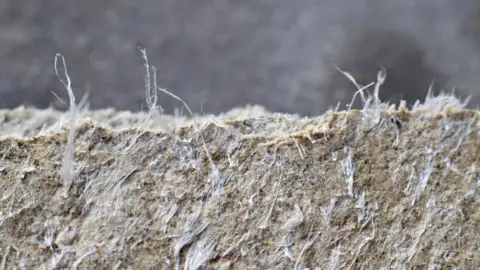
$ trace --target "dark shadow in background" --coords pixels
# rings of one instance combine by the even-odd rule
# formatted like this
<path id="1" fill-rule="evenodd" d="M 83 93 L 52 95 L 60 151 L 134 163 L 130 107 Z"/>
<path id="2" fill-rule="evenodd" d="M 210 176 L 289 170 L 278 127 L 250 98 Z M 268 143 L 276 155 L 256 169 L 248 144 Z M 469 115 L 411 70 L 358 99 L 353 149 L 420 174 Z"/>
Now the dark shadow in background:
<path id="1" fill-rule="evenodd" d="M 341 51 L 345 52 L 344 57 L 340 58 L 337 65 L 342 70 L 351 74 L 360 85 L 364 86 L 376 81 L 378 72 L 382 69 L 386 69 L 387 75 L 386 80 L 380 90 L 380 99 L 398 105 L 401 100 L 406 100 L 408 104 L 413 104 L 417 100 L 423 101 L 426 96 L 431 85 L 434 94 L 438 94 L 441 86 L 445 84 L 445 75 L 425 61 L 426 52 L 410 34 L 397 31 L 364 29 L 357 38 L 348 43 Z M 327 85 L 327 89 L 332 89 L 328 92 L 328 98 L 336 103 L 349 104 L 354 94 L 357 89 L 347 77 L 339 72 L 332 71 L 331 80 Z M 361 108 L 361 103 L 359 98 L 352 104 L 352 108 Z M 367 89 L 372 94 L 373 86 Z M 343 94 L 338 95 L 339 91 Z"/>
<path id="2" fill-rule="evenodd" d="M 468 37 L 472 42 L 476 49 L 480 51 L 480 1 L 478 1 L 477 4 L 472 6 L 470 10 L 471 10 L 462 23 L 459 29 L 463 36 Z M 469 85 L 469 92 L 475 93 L 471 97 L 468 107 L 475 109 L 480 109 L 480 84 L 475 84 L 473 85 Z M 475 77 L 480 78 L 480 73 L 476 73 Z M 480 79 L 476 80 L 480 83 Z"/>

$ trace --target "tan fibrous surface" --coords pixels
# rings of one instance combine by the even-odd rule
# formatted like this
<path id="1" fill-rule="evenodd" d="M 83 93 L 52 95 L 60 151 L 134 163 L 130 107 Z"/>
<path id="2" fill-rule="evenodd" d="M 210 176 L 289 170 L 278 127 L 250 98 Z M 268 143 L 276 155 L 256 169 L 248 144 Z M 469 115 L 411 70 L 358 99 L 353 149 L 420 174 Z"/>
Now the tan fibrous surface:
<path id="1" fill-rule="evenodd" d="M 316 118 L 304 118 L 263 112 L 258 116 L 248 115 L 244 118 L 206 118 L 174 124 L 167 132 L 130 125 L 113 125 L 110 121 L 79 120 L 75 136 L 74 181 L 65 197 L 61 171 L 63 150 L 67 141 L 66 127 L 43 131 L 35 137 L 3 136 L 0 140 L 0 252 L 4 269 L 203 269 L 476 269 L 480 263 L 480 149 L 478 112 L 459 108 L 434 111 L 419 107 L 413 110 L 395 109 L 330 112 Z"/>

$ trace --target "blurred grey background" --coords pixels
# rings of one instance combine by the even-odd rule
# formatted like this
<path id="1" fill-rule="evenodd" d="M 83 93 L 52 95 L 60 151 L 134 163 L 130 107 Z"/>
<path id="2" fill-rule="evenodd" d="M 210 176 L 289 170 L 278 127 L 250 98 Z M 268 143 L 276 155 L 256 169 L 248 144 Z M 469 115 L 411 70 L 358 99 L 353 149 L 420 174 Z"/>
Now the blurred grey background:
<path id="1" fill-rule="evenodd" d="M 52 91 L 65 98 L 65 90 L 54 74 L 54 59 L 56 52 L 64 55 L 78 101 L 88 89 L 91 108 L 113 107 L 138 111 L 144 102 L 144 80 L 145 72 L 139 46 L 146 48 L 150 63 L 156 66 L 159 85 L 179 95 L 197 112 L 216 113 L 247 104 L 260 104 L 273 111 L 317 115 L 341 102 L 342 109 L 350 100 L 355 88 L 335 67 L 348 71 L 363 85 L 375 80 L 378 69 L 385 67 L 388 74 L 386 82 L 381 91 L 381 98 L 390 101 L 424 99 L 430 84 L 435 81 L 435 91 L 455 89 L 460 96 L 473 95 L 472 106 L 479 104 L 478 94 L 480 63 L 480 1 L 472 0 L 271 0 L 100 0 L 0 0 L 0 108 L 11 108 L 22 105 L 44 108 L 56 103 Z M 168 114 L 182 105 L 168 96 L 160 95 L 160 104 Z"/>

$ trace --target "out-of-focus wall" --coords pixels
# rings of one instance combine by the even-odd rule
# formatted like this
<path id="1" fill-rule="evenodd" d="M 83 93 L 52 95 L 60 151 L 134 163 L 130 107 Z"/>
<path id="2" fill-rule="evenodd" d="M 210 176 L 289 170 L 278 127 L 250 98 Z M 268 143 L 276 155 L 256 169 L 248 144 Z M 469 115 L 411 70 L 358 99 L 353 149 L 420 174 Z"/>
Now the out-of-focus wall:
<path id="1" fill-rule="evenodd" d="M 472 0 L 455 1 L 451 0 L 299 0 L 257 1 L 219 0 L 202 1 L 194 0 L 104 0 L 100 1 L 50 0 L 0 0 L 0 107 L 12 108 L 21 104 L 46 107 L 56 100 L 51 90 L 65 98 L 65 92 L 55 75 L 53 63 L 55 53 L 62 53 L 66 58 L 69 71 L 78 100 L 89 89 L 91 107 L 96 108 L 113 106 L 122 109 L 139 110 L 144 99 L 144 68 L 139 46 L 147 49 L 150 63 L 157 67 L 159 85 L 178 94 L 197 112 L 216 113 L 247 103 L 261 104 L 274 111 L 295 112 L 307 115 L 319 114 L 340 102 L 348 103 L 355 89 L 351 83 L 335 69 L 335 65 L 350 72 L 359 82 L 366 84 L 375 79 L 377 71 L 384 66 L 389 74 L 381 96 L 385 100 L 397 101 L 402 98 L 411 101 L 424 98 L 430 84 L 435 80 L 436 89 L 452 90 L 455 86 L 459 94 L 476 96 L 480 80 L 476 78 L 480 70 L 480 2 Z M 161 95 L 160 103 L 167 113 L 182 105 L 167 96 Z M 474 106 L 479 100 L 473 98 Z"/>

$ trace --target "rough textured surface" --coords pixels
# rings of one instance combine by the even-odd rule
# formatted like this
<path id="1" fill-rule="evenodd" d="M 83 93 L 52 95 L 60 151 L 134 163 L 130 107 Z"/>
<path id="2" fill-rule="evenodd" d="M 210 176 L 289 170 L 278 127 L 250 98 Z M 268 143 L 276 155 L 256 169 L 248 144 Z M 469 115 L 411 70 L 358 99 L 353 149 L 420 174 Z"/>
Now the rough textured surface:
<path id="1" fill-rule="evenodd" d="M 78 121 L 75 139 L 74 180 L 64 197 L 66 186 L 61 176 L 62 158 L 67 136 L 60 113 L 22 109 L 0 112 L 3 135 L 0 140 L 0 252 L 3 256 L 2 267 L 29 269 L 265 269 L 476 269 L 480 264 L 480 164 L 479 115 L 477 111 L 466 110 L 452 97 L 440 96 L 410 109 L 389 107 L 385 104 L 368 105 L 362 111 L 330 112 L 316 119 L 270 113 L 256 107 L 221 116 L 182 120 L 180 125 L 171 116 L 154 119 L 152 127 L 146 128 L 148 115 L 123 113 L 111 111 L 83 112 L 92 119 Z M 37 124 L 29 130 L 15 128 L 11 121 Z M 28 137 L 39 132 L 45 122 L 46 126 L 38 136 Z"/>

